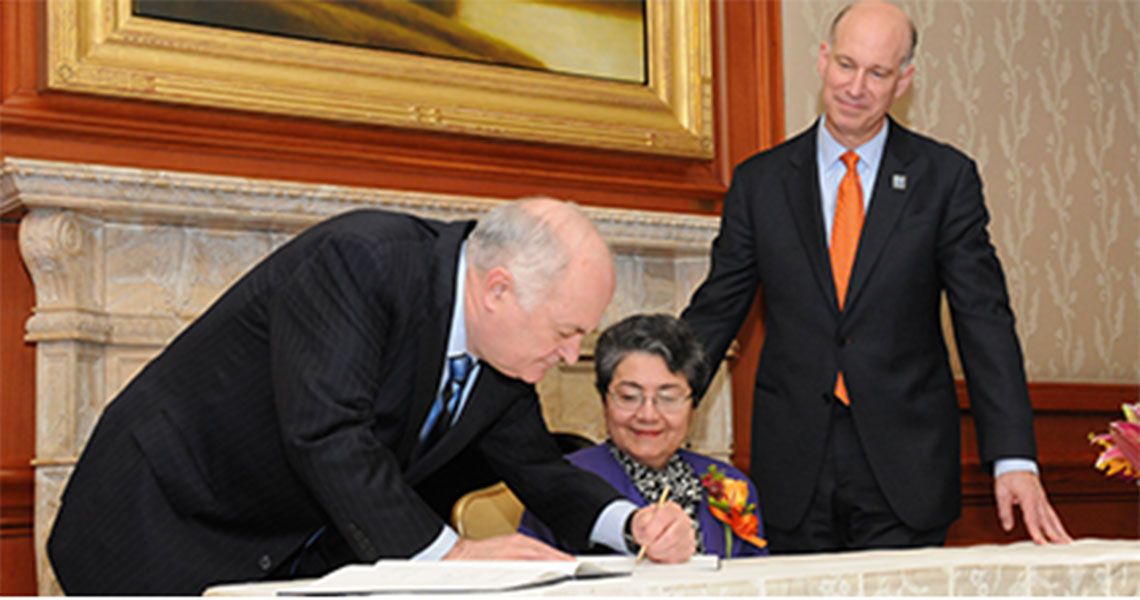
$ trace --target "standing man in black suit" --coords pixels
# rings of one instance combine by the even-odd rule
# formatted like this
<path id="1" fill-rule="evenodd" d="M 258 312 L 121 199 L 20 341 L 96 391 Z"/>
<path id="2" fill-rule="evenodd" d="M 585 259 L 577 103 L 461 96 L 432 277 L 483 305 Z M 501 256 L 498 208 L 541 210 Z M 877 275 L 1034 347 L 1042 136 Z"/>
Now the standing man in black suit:
<path id="1" fill-rule="evenodd" d="M 538 199 L 500 206 L 478 222 L 444 223 L 379 211 L 359 211 L 332 218 L 304 232 L 254 268 L 172 342 L 106 408 L 70 479 L 47 547 L 62 589 L 77 594 L 195 594 L 217 583 L 319 575 L 348 562 L 371 562 L 387 556 L 432 559 L 497 558 L 568 558 L 548 546 L 517 534 L 480 541 L 459 538 L 444 520 L 455 497 L 499 478 L 580 549 L 596 543 L 627 551 L 646 544 L 649 558 L 670 563 L 688 558 L 696 546 L 686 515 L 676 504 L 640 511 L 597 477 L 566 464 L 543 422 L 533 384 L 560 361 L 575 363 L 583 335 L 595 328 L 614 291 L 614 272 L 608 248 L 588 220 L 571 204 Z"/>
<path id="2" fill-rule="evenodd" d="M 712 361 L 720 360 L 762 286 L 765 339 L 756 379 L 752 431 L 752 477 L 758 485 L 772 552 L 802 552 L 941 544 L 960 511 L 959 417 L 954 383 L 941 328 L 940 303 L 945 292 L 969 390 L 982 461 L 994 468 L 997 509 L 1003 529 L 1012 530 L 1014 506 L 1019 506 L 1029 533 L 1036 542 L 1069 540 L 1038 479 L 1032 418 L 1022 358 L 1000 265 L 986 231 L 988 217 L 975 164 L 961 152 L 907 130 L 886 116 L 892 102 L 906 91 L 914 75 L 913 55 L 918 34 L 900 7 L 884 2 L 859 2 L 842 10 L 832 24 L 828 41 L 820 44 L 818 62 L 825 113 L 808 131 L 739 165 L 725 201 L 720 231 L 712 250 L 710 271 L 683 316 L 706 341 Z"/>

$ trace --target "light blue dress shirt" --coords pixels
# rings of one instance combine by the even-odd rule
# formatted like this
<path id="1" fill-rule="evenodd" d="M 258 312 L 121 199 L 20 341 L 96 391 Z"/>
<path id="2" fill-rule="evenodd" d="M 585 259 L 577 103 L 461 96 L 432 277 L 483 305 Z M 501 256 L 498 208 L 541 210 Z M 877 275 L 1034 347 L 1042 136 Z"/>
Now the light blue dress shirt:
<path id="1" fill-rule="evenodd" d="M 817 172 L 819 176 L 823 216 L 827 242 L 830 247 L 839 184 L 848 170 L 841 158 L 849 149 L 840 144 L 825 127 L 825 116 L 821 116 L 817 132 Z M 859 176 L 863 199 L 864 216 L 869 212 L 874 187 L 885 145 L 889 124 L 885 123 L 879 132 L 868 141 L 854 150 L 860 156 L 856 168 Z"/>
<path id="2" fill-rule="evenodd" d="M 830 247 L 839 184 L 848 169 L 841 159 L 842 155 L 849 150 L 837 141 L 826 128 L 826 116 L 821 116 L 817 129 L 817 173 L 819 174 L 822 208 L 827 243 Z M 877 178 L 890 123 L 885 121 L 883 127 L 868 141 L 854 150 L 860 156 L 856 167 L 859 176 L 863 199 L 864 215 L 869 214 L 875 182 Z M 1039 472 L 1035 461 L 1023 458 L 1005 458 L 994 460 L 994 478 L 1008 472 L 1021 471 Z"/>

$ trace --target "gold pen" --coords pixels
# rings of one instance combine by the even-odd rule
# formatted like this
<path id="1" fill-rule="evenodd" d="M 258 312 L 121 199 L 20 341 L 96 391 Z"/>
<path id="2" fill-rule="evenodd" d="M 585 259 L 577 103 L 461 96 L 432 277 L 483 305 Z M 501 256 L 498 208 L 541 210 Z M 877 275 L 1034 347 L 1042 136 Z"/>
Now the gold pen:
<path id="1" fill-rule="evenodd" d="M 656 504 L 657 507 L 662 507 L 667 500 L 670 492 L 670 486 L 666 484 Z M 635 562 L 640 563 L 644 558 L 647 550 L 647 546 L 642 545 L 638 553 Z"/>

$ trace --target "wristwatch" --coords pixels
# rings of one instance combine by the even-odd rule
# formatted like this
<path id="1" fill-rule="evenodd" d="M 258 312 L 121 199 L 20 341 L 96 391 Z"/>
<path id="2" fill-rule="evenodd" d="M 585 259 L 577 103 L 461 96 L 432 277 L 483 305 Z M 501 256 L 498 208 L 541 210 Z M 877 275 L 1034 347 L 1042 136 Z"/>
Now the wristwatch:
<path id="1" fill-rule="evenodd" d="M 627 549 L 632 554 L 636 554 L 640 551 L 641 547 L 637 542 L 632 532 L 632 522 L 636 511 L 630 513 L 625 522 L 623 530 L 623 539 Z"/>

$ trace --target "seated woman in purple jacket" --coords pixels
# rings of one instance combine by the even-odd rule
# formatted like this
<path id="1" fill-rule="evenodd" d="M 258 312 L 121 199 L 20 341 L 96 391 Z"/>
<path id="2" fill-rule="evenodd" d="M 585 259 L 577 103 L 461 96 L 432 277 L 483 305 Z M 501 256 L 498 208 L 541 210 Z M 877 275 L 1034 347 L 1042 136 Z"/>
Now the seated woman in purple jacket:
<path id="1" fill-rule="evenodd" d="M 732 465 L 681 448 L 687 437 L 692 417 L 710 377 L 702 346 L 686 323 L 669 315 L 634 315 L 608 328 L 599 338 L 595 353 L 596 387 L 601 395 L 609 440 L 566 456 L 576 466 L 596 473 L 640 507 L 657 501 L 668 484 L 670 500 L 679 503 L 691 518 L 699 553 L 733 557 L 767 555 L 758 513 L 756 489 L 748 477 Z M 564 548 L 545 525 L 527 511 L 520 522 L 520 532 Z"/>

